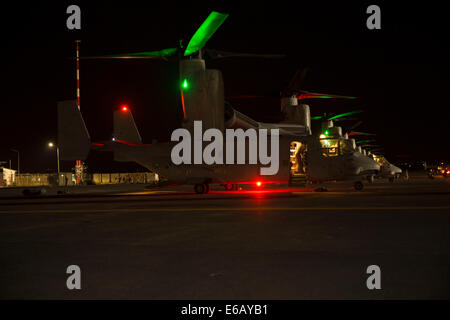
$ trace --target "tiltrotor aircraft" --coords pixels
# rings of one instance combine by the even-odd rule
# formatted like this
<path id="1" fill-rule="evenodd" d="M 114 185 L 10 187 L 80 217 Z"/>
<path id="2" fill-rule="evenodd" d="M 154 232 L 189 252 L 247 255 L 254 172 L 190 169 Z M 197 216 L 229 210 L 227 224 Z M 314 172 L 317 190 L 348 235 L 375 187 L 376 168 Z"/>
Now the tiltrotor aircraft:
<path id="1" fill-rule="evenodd" d="M 355 180 L 355 189 L 362 189 L 361 178 L 378 173 L 380 166 L 373 160 L 355 151 L 354 141 L 344 138 L 338 127 L 328 126 L 328 135 L 319 138 L 310 134 L 310 121 L 309 108 L 306 104 L 292 111 L 295 119 L 303 125 L 303 132 L 298 132 L 298 126 L 288 122 L 284 127 L 277 124 L 265 124 L 259 123 L 225 106 L 223 77 L 219 70 L 206 69 L 205 61 L 202 57 L 202 50 L 208 40 L 226 19 L 228 15 L 216 12 L 212 12 L 192 37 L 186 49 L 180 47 L 149 52 L 111 56 L 107 58 L 164 58 L 176 54 L 180 57 L 179 64 L 182 106 L 184 116 L 182 127 L 192 134 L 191 155 L 197 147 L 204 151 L 211 143 L 196 127 L 200 120 L 202 130 L 214 129 L 223 134 L 229 127 L 260 129 L 267 129 L 267 133 L 278 134 L 278 150 L 274 150 L 274 142 L 267 138 L 266 151 L 277 152 L 278 169 L 269 175 L 262 175 L 263 170 L 268 168 L 268 163 L 239 163 L 243 154 L 238 154 L 236 144 L 230 149 L 224 145 L 222 157 L 230 157 L 232 164 L 195 162 L 174 164 L 171 154 L 178 142 L 143 144 L 130 110 L 126 108 L 114 112 L 114 139 L 103 143 L 92 143 L 84 122 L 75 100 L 60 102 L 58 106 L 58 140 L 61 160 L 85 160 L 91 148 L 113 152 L 115 161 L 135 162 L 158 174 L 161 180 L 168 184 L 192 184 L 196 193 L 207 193 L 210 189 L 210 184 L 234 185 L 238 184 L 255 183 L 289 182 L 299 178 L 304 181 Z M 244 134 L 236 142 L 244 144 L 245 157 L 254 146 Z M 259 142 L 261 138 L 261 131 L 257 131 Z M 232 121 L 235 125 L 230 125 L 230 111 Z M 246 124 L 239 123 L 242 119 L 246 120 Z M 260 153 L 261 143 L 256 147 Z"/>
<path id="2" fill-rule="evenodd" d="M 380 170 L 378 174 L 377 173 L 376 178 L 383 178 L 387 179 L 391 182 L 394 182 L 394 180 L 399 179 L 402 173 L 402 169 L 390 163 L 384 156 L 375 154 L 372 154 L 374 160 L 377 161 L 380 165 Z"/>

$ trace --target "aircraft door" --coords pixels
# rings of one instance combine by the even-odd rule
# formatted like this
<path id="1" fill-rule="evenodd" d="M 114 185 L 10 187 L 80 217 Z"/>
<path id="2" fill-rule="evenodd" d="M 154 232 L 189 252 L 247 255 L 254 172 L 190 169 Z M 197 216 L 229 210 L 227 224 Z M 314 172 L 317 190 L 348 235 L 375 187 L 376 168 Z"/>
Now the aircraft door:
<path id="1" fill-rule="evenodd" d="M 296 141 L 292 141 L 290 144 L 290 166 L 289 185 L 305 185 L 307 181 L 307 146 L 304 142 Z"/>

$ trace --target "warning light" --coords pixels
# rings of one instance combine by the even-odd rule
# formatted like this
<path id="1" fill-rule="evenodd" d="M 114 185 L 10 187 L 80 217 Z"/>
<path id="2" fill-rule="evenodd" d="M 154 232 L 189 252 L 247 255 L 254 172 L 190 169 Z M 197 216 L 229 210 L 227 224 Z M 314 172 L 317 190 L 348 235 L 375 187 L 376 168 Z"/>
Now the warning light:
<path id="1" fill-rule="evenodd" d="M 322 134 L 320 135 L 320 139 L 322 139 L 326 138 L 326 135 Z"/>
<path id="2" fill-rule="evenodd" d="M 125 112 L 128 111 L 128 107 L 125 105 L 124 104 L 121 108 L 121 110 Z"/>
<path id="3" fill-rule="evenodd" d="M 262 183 L 261 181 L 257 181 L 256 184 L 257 187 L 259 187 L 263 184 Z"/>
<path id="4" fill-rule="evenodd" d="M 327 136 L 329 135 L 329 131 L 327 130 L 323 133 Z"/>

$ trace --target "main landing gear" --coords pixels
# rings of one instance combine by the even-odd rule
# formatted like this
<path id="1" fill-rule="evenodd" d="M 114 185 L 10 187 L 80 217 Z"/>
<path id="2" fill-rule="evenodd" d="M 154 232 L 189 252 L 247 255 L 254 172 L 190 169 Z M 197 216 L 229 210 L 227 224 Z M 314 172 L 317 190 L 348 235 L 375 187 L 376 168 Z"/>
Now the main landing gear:
<path id="1" fill-rule="evenodd" d="M 198 194 L 205 194 L 209 192 L 210 190 L 210 185 L 208 184 L 196 184 L 194 187 L 194 191 Z"/>
<path id="2" fill-rule="evenodd" d="M 359 191 L 363 189 L 364 187 L 363 183 L 360 181 L 356 181 L 354 184 L 354 186 L 355 190 Z"/>

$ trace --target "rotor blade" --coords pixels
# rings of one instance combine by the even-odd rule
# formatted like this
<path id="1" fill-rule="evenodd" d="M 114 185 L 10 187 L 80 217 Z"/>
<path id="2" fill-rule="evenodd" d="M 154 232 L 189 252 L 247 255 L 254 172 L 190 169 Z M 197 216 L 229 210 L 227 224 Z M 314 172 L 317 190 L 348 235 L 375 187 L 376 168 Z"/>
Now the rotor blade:
<path id="1" fill-rule="evenodd" d="M 292 78 L 288 86 L 285 91 L 290 94 L 290 93 L 295 92 L 299 92 L 302 87 L 305 78 L 307 73 L 309 70 L 309 68 L 305 68 L 301 69 L 298 69 Z"/>
<path id="2" fill-rule="evenodd" d="M 376 135 L 376 134 L 361 132 L 350 132 L 349 131 L 348 136 L 352 136 L 365 135 L 372 136 Z"/>
<path id="3" fill-rule="evenodd" d="M 376 141 L 373 139 L 368 139 L 366 140 L 359 140 L 355 142 L 357 143 L 366 143 Z"/>
<path id="4" fill-rule="evenodd" d="M 363 122 L 364 121 L 359 121 L 356 123 L 351 127 L 350 128 L 349 130 L 350 132 L 360 126 Z"/>
<path id="5" fill-rule="evenodd" d="M 351 118 L 344 117 L 340 118 L 334 119 L 334 121 L 353 121 L 358 119 L 354 118 Z"/>
<path id="6" fill-rule="evenodd" d="M 361 146 L 365 148 L 368 148 L 370 150 L 377 147 L 381 147 L 381 145 L 364 144 L 363 144 Z"/>
<path id="7" fill-rule="evenodd" d="M 350 96 L 345 96 L 329 94 L 318 93 L 314 93 L 305 91 L 301 91 L 301 92 L 297 97 L 298 100 L 314 98 L 319 98 L 323 99 L 336 98 L 355 99 L 356 99 L 356 97 Z"/>
<path id="8" fill-rule="evenodd" d="M 200 27 L 199 27 L 190 40 L 186 49 L 184 53 L 184 57 L 190 55 L 203 48 L 206 43 L 223 23 L 229 15 L 216 12 L 213 10 Z"/>
<path id="9" fill-rule="evenodd" d="M 265 96 L 249 95 L 242 95 L 238 96 L 227 96 L 226 99 L 232 99 L 230 100 L 237 99 L 255 99 L 267 98 L 269 97 Z"/>
<path id="10" fill-rule="evenodd" d="M 332 120 L 344 117 L 350 115 L 356 114 L 364 112 L 363 110 L 357 110 L 349 112 L 336 115 L 332 117 L 328 118 L 328 120 Z"/>
<path id="11" fill-rule="evenodd" d="M 280 59 L 286 57 L 286 55 L 278 54 L 263 54 L 243 53 L 229 52 L 210 49 L 205 49 L 205 50 L 207 54 L 210 59 L 215 59 L 230 58 L 234 57 L 253 58 L 274 59 Z"/>
<path id="12" fill-rule="evenodd" d="M 178 48 L 168 48 L 163 50 L 146 52 L 133 53 L 119 54 L 116 55 L 98 56 L 82 57 L 82 59 L 166 59 L 166 57 L 176 53 L 177 49 Z"/>

